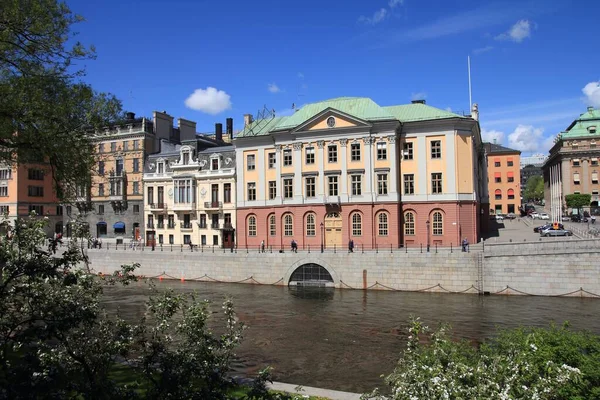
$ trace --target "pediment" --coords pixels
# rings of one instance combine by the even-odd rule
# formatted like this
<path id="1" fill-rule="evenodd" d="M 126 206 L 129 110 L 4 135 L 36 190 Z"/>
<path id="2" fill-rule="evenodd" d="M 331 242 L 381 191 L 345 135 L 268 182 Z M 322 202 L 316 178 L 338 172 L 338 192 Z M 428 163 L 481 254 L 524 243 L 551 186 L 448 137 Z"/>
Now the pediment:
<path id="1" fill-rule="evenodd" d="M 364 120 L 352 116 L 335 109 L 328 108 L 313 117 L 297 127 L 293 132 L 321 130 L 331 130 L 347 128 L 362 127 L 371 127 L 370 123 Z"/>

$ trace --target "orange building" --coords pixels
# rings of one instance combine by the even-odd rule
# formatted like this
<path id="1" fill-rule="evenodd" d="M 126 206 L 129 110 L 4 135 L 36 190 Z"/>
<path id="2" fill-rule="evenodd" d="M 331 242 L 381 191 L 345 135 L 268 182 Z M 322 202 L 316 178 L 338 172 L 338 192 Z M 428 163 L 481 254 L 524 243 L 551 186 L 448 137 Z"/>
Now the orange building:
<path id="1" fill-rule="evenodd" d="M 53 187 L 52 171 L 49 165 L 41 164 L 17 164 L 0 166 L 0 212 L 7 217 L 9 222 L 13 222 L 18 218 L 26 217 L 33 211 L 38 215 L 48 217 L 49 221 L 45 232 L 50 236 L 55 232 L 62 232 L 62 207 L 59 206 L 56 194 Z"/>
<path id="2" fill-rule="evenodd" d="M 484 143 L 487 158 L 488 184 L 488 190 L 490 198 L 490 214 L 517 213 L 521 204 L 520 189 L 520 151 L 501 146 L 494 143 Z"/>

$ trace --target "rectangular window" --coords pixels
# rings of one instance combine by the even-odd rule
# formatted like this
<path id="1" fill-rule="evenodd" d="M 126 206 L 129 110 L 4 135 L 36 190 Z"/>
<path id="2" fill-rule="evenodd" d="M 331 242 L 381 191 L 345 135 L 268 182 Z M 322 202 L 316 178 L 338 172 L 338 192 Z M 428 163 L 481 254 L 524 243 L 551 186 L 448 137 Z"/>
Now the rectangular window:
<path id="1" fill-rule="evenodd" d="M 100 143 L 98 146 L 98 152 L 100 153 L 104 153 L 105 150 L 104 143 Z"/>
<path id="2" fill-rule="evenodd" d="M 249 182 L 247 185 L 247 200 L 250 201 L 255 201 L 256 199 L 256 183 L 254 182 Z"/>
<path id="3" fill-rule="evenodd" d="M 134 158 L 133 161 L 133 172 L 139 172 L 140 168 L 140 159 L 138 158 Z"/>
<path id="4" fill-rule="evenodd" d="M 514 177 L 507 177 L 507 181 L 510 182 L 514 182 Z"/>
<path id="5" fill-rule="evenodd" d="M 134 140 L 133 142 L 133 146 L 134 150 L 139 150 L 139 140 Z"/>
<path id="6" fill-rule="evenodd" d="M 271 169 L 275 168 L 276 164 L 276 153 L 272 152 L 273 153 L 268 153 L 268 167 Z"/>
<path id="7" fill-rule="evenodd" d="M 207 227 L 207 215 L 205 214 L 201 214 L 200 216 L 199 223 L 199 227 L 202 229 L 206 229 Z"/>
<path id="8" fill-rule="evenodd" d="M 580 175 L 579 173 L 575 173 L 573 176 L 573 180 L 575 185 L 579 185 L 580 183 Z"/>
<path id="9" fill-rule="evenodd" d="M 387 160 L 387 144 L 384 142 L 378 142 L 377 145 L 377 159 L 380 160 Z"/>
<path id="10" fill-rule="evenodd" d="M 513 167 L 513 161 L 507 161 L 507 166 L 511 167 L 512 165 Z"/>
<path id="11" fill-rule="evenodd" d="M 104 205 L 99 205 L 98 208 L 98 213 L 99 215 L 103 215 L 104 213 Z"/>
<path id="12" fill-rule="evenodd" d="M 157 173 L 159 174 L 163 174 L 164 172 L 164 162 L 159 162 L 161 163 L 157 163 Z"/>
<path id="13" fill-rule="evenodd" d="M 293 197 L 293 178 L 285 178 L 283 180 L 284 198 L 288 199 Z"/>
<path id="14" fill-rule="evenodd" d="M 219 168 L 219 159 L 217 158 L 212 158 L 211 161 L 211 170 L 213 171 L 217 171 Z"/>
<path id="15" fill-rule="evenodd" d="M 7 197 L 8 195 L 8 186 L 0 186 L 0 197 Z"/>
<path id="16" fill-rule="evenodd" d="M 139 194 L 139 183 L 141 182 L 137 181 L 134 181 L 133 184 L 133 194 Z"/>
<path id="17" fill-rule="evenodd" d="M 404 177 L 404 194 L 407 195 L 411 195 L 415 193 L 414 182 L 414 174 L 404 174 L 403 179 Z"/>
<path id="18" fill-rule="evenodd" d="M 362 175 L 351 175 L 351 181 L 352 195 L 354 196 L 358 196 L 362 195 Z"/>
<path id="19" fill-rule="evenodd" d="M 269 228 L 270 236 L 276 236 L 276 220 L 274 215 L 271 215 L 271 217 L 269 217 Z"/>
<path id="20" fill-rule="evenodd" d="M 206 246 L 207 244 L 207 239 L 206 235 L 201 235 L 201 245 Z"/>
<path id="21" fill-rule="evenodd" d="M 592 184 L 598 184 L 598 172 L 592 172 L 591 179 Z"/>
<path id="22" fill-rule="evenodd" d="M 188 165 L 190 160 L 190 153 L 187 151 L 182 153 L 182 164 L 184 165 Z"/>
<path id="23" fill-rule="evenodd" d="M 431 141 L 431 158 L 434 159 L 440 159 L 441 157 L 441 141 L 439 140 L 435 140 Z"/>
<path id="24" fill-rule="evenodd" d="M 277 188 L 276 181 L 269 181 L 269 199 L 272 200 L 276 198 L 277 194 Z"/>
<path id="25" fill-rule="evenodd" d="M 329 145 L 328 148 L 328 162 L 331 163 L 337 163 L 338 159 L 337 149 L 337 145 Z"/>
<path id="26" fill-rule="evenodd" d="M 104 196 L 104 183 L 99 183 L 98 186 L 98 195 L 100 196 Z"/>
<path id="27" fill-rule="evenodd" d="M 11 169 L 0 169 L 0 180 L 7 180 L 11 179 Z"/>
<path id="28" fill-rule="evenodd" d="M 158 237 L 158 242 L 160 245 L 164 244 L 164 236 L 163 234 L 159 234 Z"/>
<path id="29" fill-rule="evenodd" d="M 495 183 L 500 183 L 502 182 L 501 177 L 495 177 Z"/>
<path id="30" fill-rule="evenodd" d="M 501 163 L 500 161 L 496 161 L 494 164 L 495 167 L 501 167 Z"/>
<path id="31" fill-rule="evenodd" d="M 231 183 L 224 183 L 223 187 L 224 193 L 224 203 L 231 203 Z"/>
<path id="32" fill-rule="evenodd" d="M 338 176 L 329 176 L 328 179 L 328 190 L 329 196 L 338 196 Z"/>
<path id="33" fill-rule="evenodd" d="M 378 195 L 387 195 L 388 193 L 388 174 L 386 173 L 381 173 L 377 175 Z"/>
<path id="34" fill-rule="evenodd" d="M 515 197 L 514 192 L 509 191 L 507 194 L 507 198 L 511 200 L 513 200 Z"/>
<path id="35" fill-rule="evenodd" d="M 360 143 L 352 143 L 351 146 L 351 161 L 360 161 L 361 159 L 361 152 Z"/>
<path id="36" fill-rule="evenodd" d="M 253 154 L 249 154 L 251 155 L 247 155 L 247 170 L 255 170 L 256 167 L 255 162 L 255 155 Z"/>
<path id="37" fill-rule="evenodd" d="M 591 161 L 591 165 L 593 166 L 597 166 L 599 165 L 598 160 L 597 158 L 592 158 Z"/>
<path id="38" fill-rule="evenodd" d="M 575 166 L 580 166 L 580 160 L 578 159 L 574 159 L 572 163 L 574 167 Z"/>
<path id="39" fill-rule="evenodd" d="M 174 244 L 174 236 L 175 235 L 171 234 L 169 236 L 169 244 L 172 244 L 170 245 Z"/>
<path id="40" fill-rule="evenodd" d="M 178 180 L 174 180 L 174 202 L 177 204 L 186 204 L 195 202 L 195 182 L 192 181 L 192 179 L 180 179 Z"/>
<path id="41" fill-rule="evenodd" d="M 413 160 L 413 143 L 411 142 L 405 142 L 403 146 L 403 156 L 404 160 Z"/>
<path id="42" fill-rule="evenodd" d="M 305 150 L 305 163 L 308 164 L 314 164 L 315 162 L 315 151 L 314 147 L 307 147 Z"/>
<path id="43" fill-rule="evenodd" d="M 5 215 L 11 214 L 10 213 L 10 211 L 9 206 L 3 205 L 1 206 L 0 207 L 0 214 Z"/>
<path id="44" fill-rule="evenodd" d="M 434 194 L 441 194 L 442 192 L 442 173 L 433 173 L 431 174 L 432 192 Z"/>
<path id="45" fill-rule="evenodd" d="M 111 152 L 115 152 L 116 150 L 116 142 L 111 142 L 110 144 L 111 150 Z"/>
<path id="46" fill-rule="evenodd" d="M 154 203 L 154 199 L 153 196 L 154 192 L 154 188 L 152 187 L 148 187 L 147 190 L 147 204 L 149 204 L 149 205 Z"/>
<path id="47" fill-rule="evenodd" d="M 213 246 L 217 246 L 219 245 L 218 236 L 219 235 L 213 235 Z"/>
<path id="48" fill-rule="evenodd" d="M 31 180 L 44 180 L 44 171 L 39 169 L 35 169 L 31 168 L 33 169 L 28 169 L 28 179 Z"/>
<path id="49" fill-rule="evenodd" d="M 99 161 L 98 164 L 98 173 L 101 177 L 102 176 L 105 174 L 105 165 L 104 161 Z"/>
<path id="50" fill-rule="evenodd" d="M 44 187 L 42 186 L 28 186 L 28 196 L 33 197 L 43 197 L 44 193 Z"/>
<path id="51" fill-rule="evenodd" d="M 33 212 L 37 213 L 35 214 L 41 216 L 43 215 L 43 206 L 39 205 L 29 205 L 29 213 Z"/>
<path id="52" fill-rule="evenodd" d="M 123 141 L 123 149 L 124 151 L 128 151 L 129 149 L 129 142 L 127 141 Z"/>
<path id="53" fill-rule="evenodd" d="M 62 216 L 63 214 L 63 207 L 61 206 L 56 206 L 56 215 L 58 216 Z"/>
<path id="54" fill-rule="evenodd" d="M 186 233 L 183 237 L 184 241 L 184 244 L 189 245 L 191 241 L 191 236 L 187 234 Z"/>
<path id="55" fill-rule="evenodd" d="M 292 164 L 292 150 L 290 149 L 284 149 L 283 152 L 283 165 L 286 166 L 291 166 Z"/>
<path id="56" fill-rule="evenodd" d="M 316 196 L 316 178 L 314 177 L 306 177 L 305 180 L 305 195 L 307 198 L 311 198 Z"/>

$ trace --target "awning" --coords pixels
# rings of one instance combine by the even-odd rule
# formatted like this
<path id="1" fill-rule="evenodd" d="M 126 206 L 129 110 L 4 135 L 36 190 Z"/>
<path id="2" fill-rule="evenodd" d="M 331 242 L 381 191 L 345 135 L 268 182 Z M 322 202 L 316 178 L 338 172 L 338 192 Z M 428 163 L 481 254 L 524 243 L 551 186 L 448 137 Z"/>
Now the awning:
<path id="1" fill-rule="evenodd" d="M 507 160 L 507 162 L 513 162 L 513 158 L 512 157 L 508 157 Z"/>
<path id="2" fill-rule="evenodd" d="M 113 226 L 114 229 L 125 229 L 125 224 L 126 223 L 118 221 L 120 222 L 116 222 Z"/>
<path id="3" fill-rule="evenodd" d="M 496 157 L 495 159 L 494 157 L 494 162 L 496 163 L 500 163 L 500 158 Z"/>
<path id="4" fill-rule="evenodd" d="M 104 221 L 100 221 L 95 225 L 102 225 L 106 226 L 108 224 Z"/>
<path id="5" fill-rule="evenodd" d="M 502 189 L 496 189 L 495 192 L 496 195 L 498 195 L 502 193 L 501 190 Z"/>
<path id="6" fill-rule="evenodd" d="M 512 189 L 508 189 L 508 192 L 507 192 L 509 196 L 512 195 L 514 195 L 514 190 Z"/>
<path id="7" fill-rule="evenodd" d="M 508 173 L 507 171 L 507 176 L 510 177 L 514 177 L 514 172 L 510 171 Z"/>
<path id="8" fill-rule="evenodd" d="M 501 176 L 501 172 L 495 172 L 494 175 L 495 178 L 500 178 Z"/>

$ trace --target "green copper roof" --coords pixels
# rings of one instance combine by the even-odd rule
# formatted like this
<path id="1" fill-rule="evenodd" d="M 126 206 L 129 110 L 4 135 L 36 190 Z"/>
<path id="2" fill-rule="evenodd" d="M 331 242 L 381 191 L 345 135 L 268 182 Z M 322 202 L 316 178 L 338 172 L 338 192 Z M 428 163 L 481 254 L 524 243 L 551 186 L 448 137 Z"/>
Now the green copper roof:
<path id="1" fill-rule="evenodd" d="M 561 133 L 562 138 L 584 137 L 588 136 L 593 137 L 600 137 L 600 109 L 595 109 L 592 107 L 588 107 L 588 111 L 580 115 L 580 117 L 571 123 L 567 130 Z M 588 129 L 591 127 L 596 127 L 595 131 Z"/>
<path id="2" fill-rule="evenodd" d="M 394 116 L 394 117 L 402 122 L 406 122 L 452 118 L 468 118 L 463 116 L 447 111 L 436 108 L 425 104 L 417 103 L 411 104 L 384 107 L 382 107 Z"/>
<path id="3" fill-rule="evenodd" d="M 382 107 L 369 98 L 359 97 L 341 97 L 306 105 L 288 117 L 275 117 L 271 119 L 264 119 L 255 121 L 238 134 L 237 137 L 246 137 L 266 135 L 272 132 L 292 129 L 301 125 L 325 110 L 331 108 L 359 119 L 370 121 L 389 121 L 398 120 L 402 122 L 407 122 L 454 118 L 469 118 L 420 103 Z"/>

